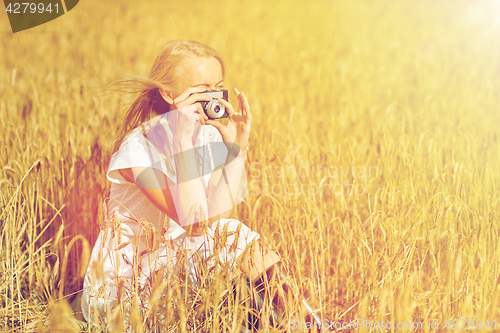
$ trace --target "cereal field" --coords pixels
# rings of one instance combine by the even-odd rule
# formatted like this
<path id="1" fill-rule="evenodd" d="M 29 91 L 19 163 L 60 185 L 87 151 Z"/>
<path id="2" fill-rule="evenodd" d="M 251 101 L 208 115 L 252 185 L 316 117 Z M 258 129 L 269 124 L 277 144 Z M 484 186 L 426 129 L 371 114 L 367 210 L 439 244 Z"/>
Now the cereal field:
<path id="1" fill-rule="evenodd" d="M 0 16 L 0 330 L 8 332 L 58 332 L 101 331 L 82 322 L 71 306 L 82 287 L 83 275 L 103 217 L 103 201 L 109 194 L 110 185 L 105 176 L 111 155 L 110 149 L 126 109 L 135 96 L 101 91 L 102 84 L 125 74 L 147 75 L 157 53 L 169 39 L 195 39 L 217 48 L 226 63 L 225 88 L 238 87 L 249 99 L 253 116 L 252 133 L 247 162 L 248 197 L 234 212 L 234 216 L 262 234 L 281 255 L 297 290 L 325 317 L 327 326 L 355 321 L 358 326 L 346 326 L 344 331 L 363 332 L 409 331 L 434 332 L 463 328 L 500 331 L 500 202 L 500 1 L 364 1 L 360 0 L 262 1 L 107 1 L 83 0 L 69 13 L 49 23 L 12 35 L 5 11 Z M 171 292 L 164 310 L 169 320 L 165 328 L 172 332 L 240 332 L 244 309 L 228 296 L 226 279 L 204 276 L 212 282 L 198 292 L 196 300 Z M 159 328 L 131 302 L 135 332 L 150 332 Z M 290 307 L 288 331 L 300 331 L 305 325 Z M 264 325 L 262 331 L 274 330 Z"/>

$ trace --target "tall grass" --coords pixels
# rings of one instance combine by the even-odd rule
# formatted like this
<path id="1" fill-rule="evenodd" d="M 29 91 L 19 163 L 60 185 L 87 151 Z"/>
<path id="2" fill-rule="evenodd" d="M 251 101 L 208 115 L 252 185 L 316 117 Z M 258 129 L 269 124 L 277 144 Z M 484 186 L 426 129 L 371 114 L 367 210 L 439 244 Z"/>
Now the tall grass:
<path id="1" fill-rule="evenodd" d="M 247 168 L 250 194 L 234 215 L 267 238 L 286 262 L 293 285 L 331 321 L 425 322 L 421 331 L 432 331 L 427 323 L 438 321 L 441 329 L 448 318 L 489 319 L 490 329 L 498 315 L 499 289 L 499 263 L 500 106 L 500 8 L 493 2 L 316 1 L 228 2 L 208 6 L 206 2 L 174 3 L 122 1 L 118 4 L 86 0 L 65 16 L 28 31 L 11 35 L 6 15 L 1 22 L 0 121 L 0 222 L 0 329 L 7 331 L 82 331 L 68 306 L 82 287 L 82 273 L 99 230 L 103 201 L 110 193 L 105 175 L 110 157 L 109 150 L 126 107 L 134 96 L 98 93 L 98 86 L 125 72 L 146 75 L 161 45 L 172 39 L 197 39 L 218 49 L 227 63 L 226 87 L 236 86 L 249 97 L 254 118 Z M 165 300 L 156 302 L 168 315 L 171 331 L 237 331 L 244 311 L 228 294 L 228 281 L 223 274 L 213 280 L 208 273 L 202 281 L 211 281 L 188 298 L 181 292 L 183 280 L 172 281 Z M 147 331 L 151 317 L 132 311 L 137 331 Z M 122 306 L 135 309 L 134 299 Z"/>

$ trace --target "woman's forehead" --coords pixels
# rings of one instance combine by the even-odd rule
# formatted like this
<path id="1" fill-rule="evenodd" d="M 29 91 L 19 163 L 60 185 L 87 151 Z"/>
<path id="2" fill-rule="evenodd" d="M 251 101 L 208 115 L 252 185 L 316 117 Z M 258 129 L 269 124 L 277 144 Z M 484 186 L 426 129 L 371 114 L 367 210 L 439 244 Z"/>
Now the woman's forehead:
<path id="1" fill-rule="evenodd" d="M 184 83 L 185 85 L 192 86 L 208 84 L 209 85 L 216 85 L 223 79 L 222 74 L 222 66 L 216 58 L 200 58 L 191 58 L 181 64 L 178 71 L 178 77 L 179 83 Z"/>

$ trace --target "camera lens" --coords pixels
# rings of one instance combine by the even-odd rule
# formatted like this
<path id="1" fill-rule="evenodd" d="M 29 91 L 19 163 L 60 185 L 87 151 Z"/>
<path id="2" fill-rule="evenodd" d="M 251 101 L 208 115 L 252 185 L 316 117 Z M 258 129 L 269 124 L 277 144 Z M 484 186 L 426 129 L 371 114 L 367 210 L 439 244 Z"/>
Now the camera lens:
<path id="1" fill-rule="evenodd" d="M 214 98 L 206 105 L 206 112 L 208 117 L 212 119 L 216 119 L 220 118 L 224 115 L 225 111 L 225 107 L 221 102 Z"/>

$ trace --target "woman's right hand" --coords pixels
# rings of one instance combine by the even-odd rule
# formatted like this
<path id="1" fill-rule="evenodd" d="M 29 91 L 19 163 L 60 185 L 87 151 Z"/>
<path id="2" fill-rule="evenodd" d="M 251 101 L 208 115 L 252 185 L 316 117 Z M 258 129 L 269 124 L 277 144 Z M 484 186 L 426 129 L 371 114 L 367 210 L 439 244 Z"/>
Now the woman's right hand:
<path id="1" fill-rule="evenodd" d="M 172 132 L 174 143 L 187 143 L 190 141 L 195 139 L 199 129 L 197 126 L 203 125 L 208 118 L 203 109 L 199 101 L 209 101 L 213 98 L 202 93 L 207 89 L 203 87 L 189 87 L 175 99 L 173 104 L 171 105 L 171 109 L 167 114 L 167 121 Z"/>

